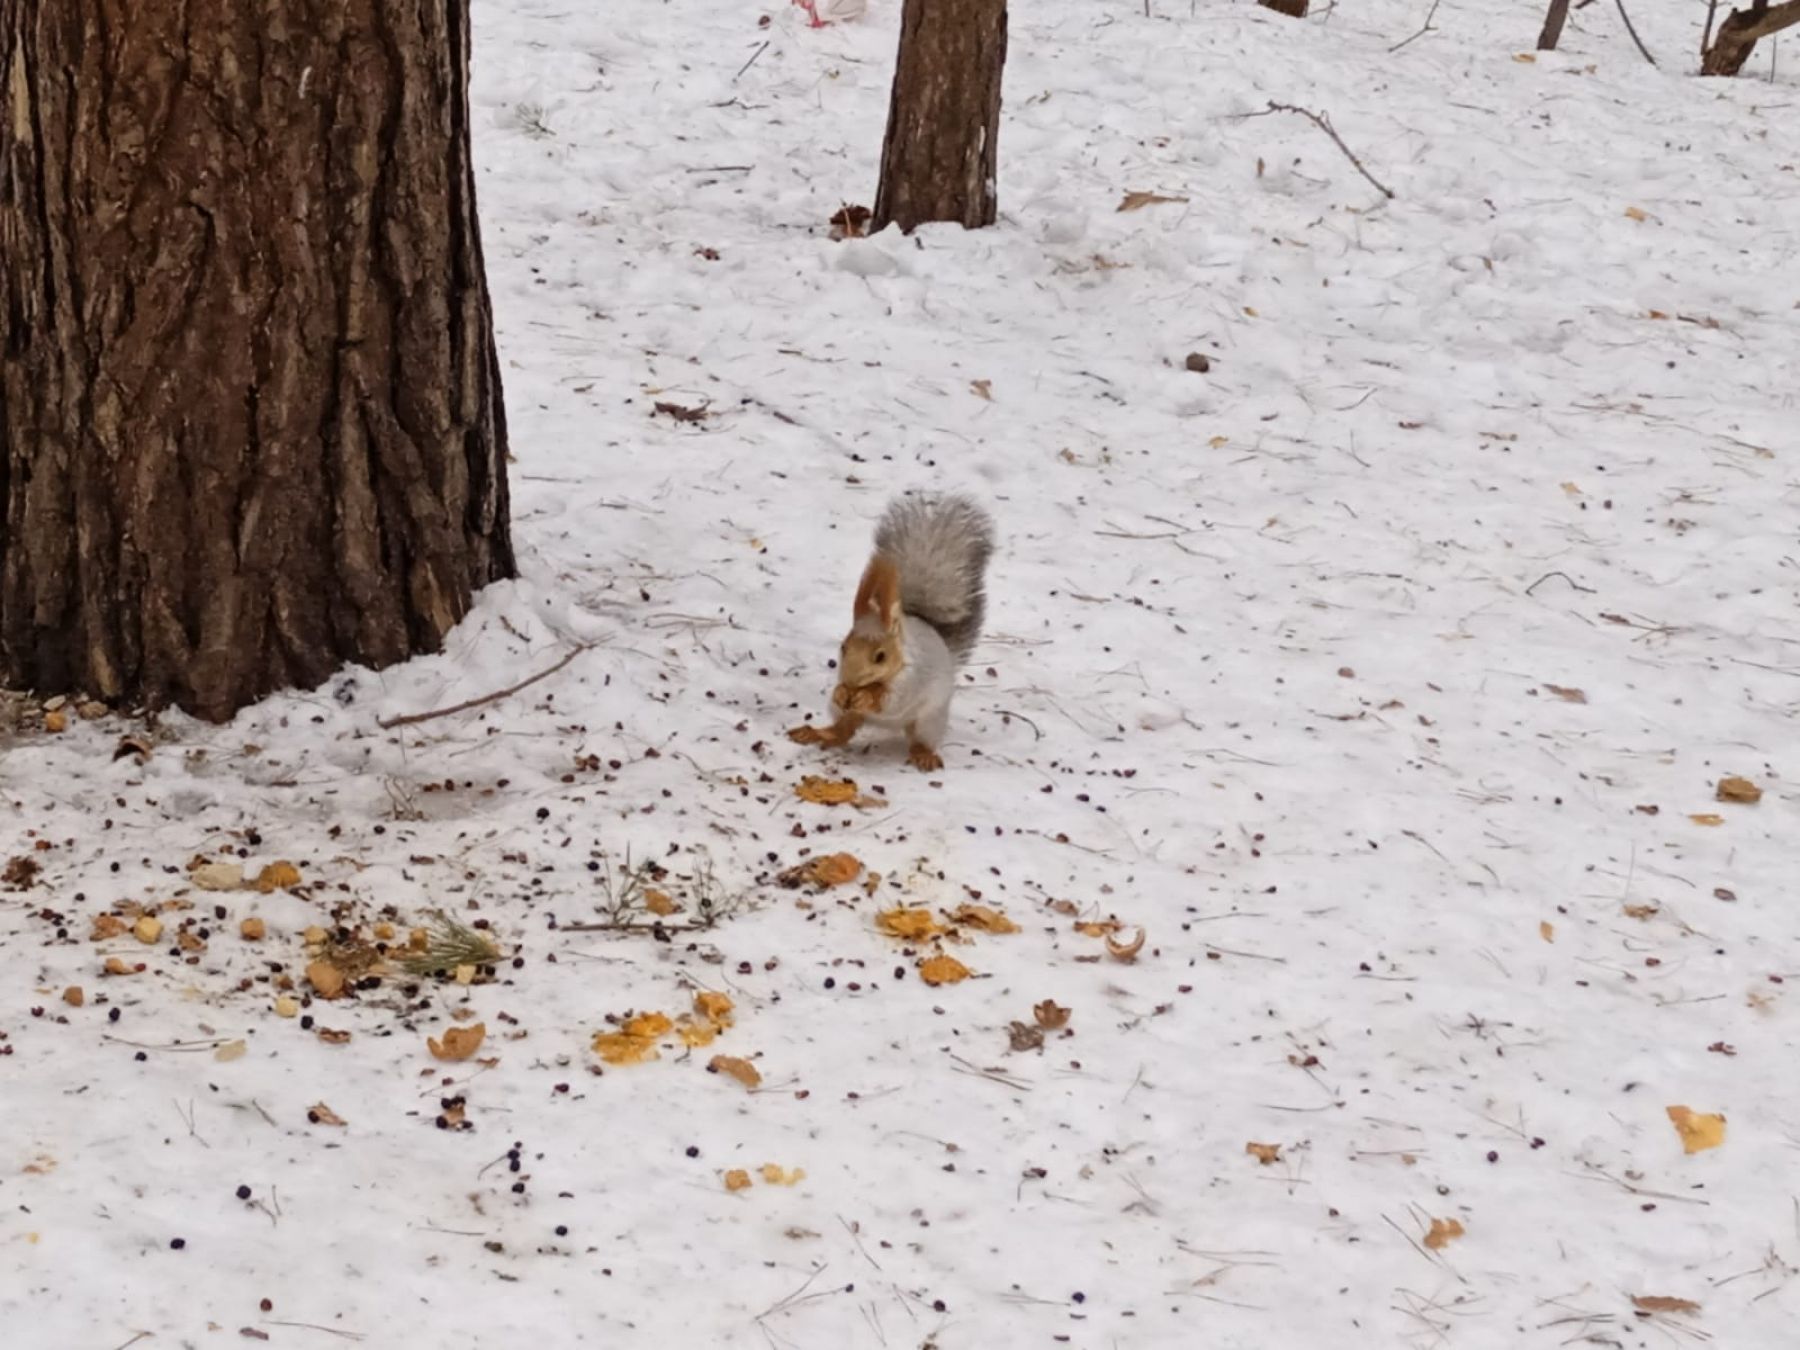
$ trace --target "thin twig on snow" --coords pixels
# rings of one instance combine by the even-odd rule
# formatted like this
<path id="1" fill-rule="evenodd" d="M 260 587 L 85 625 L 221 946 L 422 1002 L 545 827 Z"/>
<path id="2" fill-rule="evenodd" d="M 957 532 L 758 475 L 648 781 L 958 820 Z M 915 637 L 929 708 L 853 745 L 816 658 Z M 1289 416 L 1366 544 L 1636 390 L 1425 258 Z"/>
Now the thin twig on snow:
<path id="1" fill-rule="evenodd" d="M 1328 114 L 1320 114 L 1299 106 L 1271 101 L 1268 105 L 1268 111 L 1296 113 L 1311 121 L 1328 135 L 1362 176 L 1390 200 L 1397 197 L 1396 193 L 1374 177 L 1362 161 L 1347 145 L 1332 126 Z M 1250 114 L 1246 116 L 1259 116 L 1263 114 Z"/>
<path id="2" fill-rule="evenodd" d="M 596 644 L 584 643 L 572 649 L 553 665 L 513 685 L 451 706 L 419 713 L 403 715 L 378 721 L 377 725 L 384 730 L 418 723 L 470 710 L 505 698 L 547 678 L 563 669 L 582 653 L 592 648 Z"/>

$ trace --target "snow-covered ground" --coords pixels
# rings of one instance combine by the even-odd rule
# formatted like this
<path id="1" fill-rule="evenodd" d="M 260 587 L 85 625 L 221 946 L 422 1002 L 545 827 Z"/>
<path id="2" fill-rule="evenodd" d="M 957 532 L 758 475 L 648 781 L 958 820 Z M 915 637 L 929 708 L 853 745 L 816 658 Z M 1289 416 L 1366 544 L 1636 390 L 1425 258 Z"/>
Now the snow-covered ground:
<path id="1" fill-rule="evenodd" d="M 10 738 L 0 770 L 13 891 L 0 892 L 0 1311 L 22 1349 L 183 1346 L 969 1348 L 1791 1345 L 1800 1254 L 1795 718 L 1800 711 L 1795 374 L 1800 365 L 1800 93 L 1789 78 L 1692 79 L 1702 6 L 1633 6 L 1654 70 L 1606 5 L 1576 11 L 1561 54 L 1530 57 L 1537 5 L 1443 5 L 1422 37 L 1427 0 L 1344 5 L 1305 23 L 1219 0 L 1024 0 L 1013 12 L 997 228 L 831 243 L 828 216 L 872 197 L 899 6 L 817 32 L 793 8 L 486 0 L 476 6 L 475 91 L 485 237 L 507 379 L 521 580 L 490 591 L 444 657 L 270 701 L 221 729 L 168 717 L 145 758 L 116 718 Z M 874 518 L 889 493 L 925 485 L 979 492 L 1001 526 L 989 627 L 958 700 L 943 773 L 918 775 L 886 744 L 835 755 L 789 745 L 781 731 L 820 706 Z M 470 985 L 403 978 L 305 1007 L 308 927 L 404 939 L 432 908 L 491 924 L 509 959 Z M 606 1065 L 590 1043 L 636 1012 L 689 1013 L 698 990 L 729 995 L 735 1020 L 707 1047 Z M 627 856 L 661 862 L 678 932 L 580 931 Z M 877 930 L 881 911 L 979 902 L 1020 926 L 907 943 Z M 774 884 L 783 869 L 846 850 L 885 880 L 821 893 Z M 296 867 L 297 889 L 203 891 L 198 861 Z M 504 701 L 386 731 L 377 720 L 478 699 L 585 645 L 563 669 Z M 880 804 L 821 807 L 794 794 L 805 773 L 844 774 Z M 1725 1116 L 1723 1144 L 1688 1154 L 1668 1108 Z M 486 1027 L 473 1059 L 440 1062 L 426 1044 L 458 1024 Z M 1314 125 L 1270 100 L 1324 112 L 1391 202 Z M 975 978 L 928 988 L 917 964 L 943 950 Z M 157 941 L 90 931 L 160 906 Z M 757 1089 L 706 1068 L 715 1053 L 753 1061 Z M 1727 774 L 1763 788 L 1759 804 L 1714 800 Z M 1070 1010 L 1034 1049 L 1034 1004 Z M 733 913 L 688 932 L 704 892 Z"/>

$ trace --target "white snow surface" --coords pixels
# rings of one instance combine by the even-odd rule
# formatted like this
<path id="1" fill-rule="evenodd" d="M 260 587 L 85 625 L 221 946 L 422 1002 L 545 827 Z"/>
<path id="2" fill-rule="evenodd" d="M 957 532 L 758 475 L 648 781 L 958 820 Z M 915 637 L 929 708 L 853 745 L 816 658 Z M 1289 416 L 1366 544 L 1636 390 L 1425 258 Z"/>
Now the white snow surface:
<path id="1" fill-rule="evenodd" d="M 1700 7 L 1633 5 L 1654 69 L 1603 4 L 1575 12 L 1561 53 L 1529 58 L 1540 6 L 1444 4 L 1417 40 L 1427 2 L 1344 4 L 1299 23 L 1245 3 L 1040 0 L 1013 5 L 996 226 L 832 243 L 827 217 L 874 194 L 899 4 L 814 32 L 794 7 L 479 0 L 472 89 L 485 242 L 506 382 L 520 579 L 488 590 L 442 656 L 268 701 L 221 728 L 167 716 L 148 762 L 113 757 L 123 718 L 13 739 L 0 765 L 5 851 L 42 865 L 30 889 L 0 894 L 0 1309 L 16 1347 L 224 1346 L 861 1348 L 1790 1345 L 1800 1290 L 1795 720 L 1800 710 L 1795 375 L 1800 366 L 1800 90 L 1761 53 L 1740 81 L 1695 79 Z M 942 773 L 919 775 L 890 743 L 803 750 L 781 733 L 821 707 L 874 520 L 890 493 L 923 486 L 979 493 L 1000 525 L 988 627 L 958 695 Z M 382 987 L 304 1010 L 352 1041 L 333 1045 L 273 1011 L 273 979 L 307 964 L 300 934 L 342 905 L 484 919 L 523 960 L 490 983 Z M 572 932 L 626 852 L 666 862 L 670 895 L 691 905 L 700 850 L 745 911 L 700 934 Z M 684 1012 L 698 988 L 730 994 L 737 1022 L 711 1047 L 598 1073 L 591 1038 L 628 1011 Z M 976 978 L 932 989 L 874 915 L 901 902 L 950 911 L 977 894 L 1023 930 L 945 945 Z M 110 906 L 189 900 L 210 935 L 198 958 L 87 931 Z M 887 878 L 875 894 L 781 890 L 776 872 L 845 849 Z M 299 892 L 199 893 L 190 860 L 296 864 Z M 465 1005 L 488 1028 L 482 1063 L 439 1064 L 425 1048 Z M 376 724 L 501 690 L 588 643 L 566 668 L 510 698 L 407 727 Z M 815 807 L 793 793 L 807 772 L 849 775 L 883 807 Z M 1009 1049 L 1009 1026 L 1048 998 L 1073 1011 L 1038 1051 Z M 1726 1116 L 1723 1146 L 1687 1155 L 1668 1107 Z M 1147 933 L 1136 961 L 1114 960 L 1069 912 Z M 1270 100 L 1324 112 L 1391 201 L 1315 126 Z M 760 1090 L 705 1070 L 714 1052 L 755 1059 Z M 1766 789 L 1758 805 L 1713 800 L 1727 773 Z M 697 424 L 652 414 L 657 400 L 708 410 Z M 459 1094 L 472 1130 L 433 1126 Z M 1179 199 L 1119 212 L 1130 190 Z M 1434 1218 L 1465 1232 L 1427 1248 Z M 104 979 L 107 955 L 148 969 Z"/>

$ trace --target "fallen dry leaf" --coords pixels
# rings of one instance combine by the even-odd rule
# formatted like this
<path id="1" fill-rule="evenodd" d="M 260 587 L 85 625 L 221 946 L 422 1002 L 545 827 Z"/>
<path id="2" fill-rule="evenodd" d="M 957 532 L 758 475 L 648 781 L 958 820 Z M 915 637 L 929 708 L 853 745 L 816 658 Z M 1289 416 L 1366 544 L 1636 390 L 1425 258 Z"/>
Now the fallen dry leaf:
<path id="1" fill-rule="evenodd" d="M 237 1039 L 222 1044 L 216 1048 L 214 1056 L 216 1062 L 231 1062 L 241 1058 L 247 1053 L 247 1042 L 241 1039 Z"/>
<path id="2" fill-rule="evenodd" d="M 659 1038 L 672 1030 L 674 1025 L 670 1017 L 660 1013 L 642 1013 L 626 1020 L 619 1031 L 596 1034 L 591 1046 L 606 1063 L 618 1065 L 636 1064 L 660 1057 L 656 1043 Z"/>
<path id="3" fill-rule="evenodd" d="M 854 802 L 859 795 L 856 783 L 851 779 L 835 780 L 813 775 L 806 775 L 795 788 L 795 792 L 801 799 L 815 804 L 840 805 Z"/>
<path id="4" fill-rule="evenodd" d="M 718 992 L 703 991 L 695 994 L 693 1008 L 696 1015 L 723 1028 L 731 1025 L 734 1017 L 734 1005 L 728 996 Z"/>
<path id="5" fill-rule="evenodd" d="M 1134 961 L 1145 945 L 1147 934 L 1145 928 L 1139 927 L 1134 939 L 1120 940 L 1109 934 L 1104 939 L 1107 954 L 1115 960 L 1128 963 Z"/>
<path id="6" fill-rule="evenodd" d="M 72 985 L 65 988 L 62 994 L 62 1001 L 69 1006 L 79 1008 L 85 1005 L 85 993 L 81 986 Z"/>
<path id="7" fill-rule="evenodd" d="M 123 934 L 126 930 L 126 925 L 115 914 L 103 913 L 94 917 L 89 937 L 91 941 L 104 941 Z"/>
<path id="8" fill-rule="evenodd" d="M 784 1169 L 777 1164 L 766 1163 L 759 1169 L 762 1178 L 766 1183 L 774 1185 L 792 1186 L 804 1179 L 806 1174 L 803 1169 Z"/>
<path id="9" fill-rule="evenodd" d="M 206 862 L 193 867 L 189 873 L 189 881 L 200 889 L 211 891 L 237 890 L 244 885 L 244 873 L 241 864 L 221 862 Z"/>
<path id="10" fill-rule="evenodd" d="M 1655 904 L 1628 904 L 1623 906 L 1623 913 L 1628 917 L 1640 920 L 1647 920 L 1659 912 L 1659 906 Z"/>
<path id="11" fill-rule="evenodd" d="M 136 965 L 128 964 L 118 957 L 107 957 L 103 965 L 103 974 L 110 976 L 128 976 L 141 973 L 144 968 L 141 963 Z"/>
<path id="12" fill-rule="evenodd" d="M 1536 63 L 1538 57 L 1533 53 L 1516 53 L 1512 59 L 1516 62 L 1526 64 L 1531 64 Z"/>
<path id="13" fill-rule="evenodd" d="M 336 1029 L 320 1026 L 315 1029 L 318 1039 L 327 1044 L 339 1045 L 350 1043 L 353 1034 L 347 1030 Z"/>
<path id="14" fill-rule="evenodd" d="M 1629 206 L 1624 210 L 1624 215 L 1633 221 L 1642 222 L 1649 218 L 1649 214 L 1644 210 L 1636 206 Z"/>
<path id="15" fill-rule="evenodd" d="M 929 985 L 956 984 L 969 978 L 969 968 L 952 956 L 931 956 L 919 963 L 919 978 Z"/>
<path id="16" fill-rule="evenodd" d="M 46 732 L 53 734 L 59 734 L 65 731 L 67 726 L 67 714 L 60 709 L 44 713 L 44 728 Z"/>
<path id="17" fill-rule="evenodd" d="M 1631 1295 L 1631 1301 L 1636 1309 L 1645 1313 L 1698 1313 L 1701 1309 L 1701 1305 L 1694 1301 L 1678 1297 L 1646 1295 Z"/>
<path id="18" fill-rule="evenodd" d="M 1076 932 L 1089 937 L 1105 937 L 1118 931 L 1121 925 L 1115 920 L 1103 921 L 1078 921 L 1073 926 Z"/>
<path id="19" fill-rule="evenodd" d="M 428 1037 L 428 1049 L 434 1058 L 445 1061 L 457 1062 L 471 1058 L 483 1042 L 486 1033 L 485 1024 L 478 1022 L 466 1027 L 454 1026 L 446 1028 L 441 1039 Z"/>
<path id="20" fill-rule="evenodd" d="M 298 1001 L 289 995 L 282 995 L 275 999 L 273 1006 L 276 1015 L 285 1019 L 298 1016 L 300 1006 Z"/>
<path id="21" fill-rule="evenodd" d="M 958 908 L 951 917 L 958 924 L 976 928 L 991 934 L 1011 934 L 1020 931 L 1018 925 L 996 910 L 979 904 L 965 903 Z"/>
<path id="22" fill-rule="evenodd" d="M 321 998 L 331 1000 L 341 997 L 345 991 L 346 981 L 344 973 L 328 961 L 318 960 L 308 964 L 304 976 Z"/>
<path id="23" fill-rule="evenodd" d="M 1045 1033 L 1043 1028 L 1012 1020 L 1009 1026 L 1009 1048 L 1015 1052 L 1024 1052 L 1032 1050 L 1042 1050 Z"/>
<path id="24" fill-rule="evenodd" d="M 153 945 L 160 940 L 163 930 L 163 922 L 152 916 L 146 915 L 139 918 L 133 926 L 132 931 L 138 941 L 146 945 Z"/>
<path id="25" fill-rule="evenodd" d="M 1764 790 L 1749 779 L 1737 776 L 1727 776 L 1720 780 L 1716 788 L 1716 797 L 1718 801 L 1751 804 L 1760 801 Z"/>
<path id="26" fill-rule="evenodd" d="M 1711 827 L 1724 825 L 1724 817 L 1715 813 L 1693 813 L 1688 817 L 1694 824 Z"/>
<path id="27" fill-rule="evenodd" d="M 1148 191 L 1127 191 L 1118 207 L 1117 212 L 1135 211 L 1154 204 L 1184 203 L 1188 201 L 1187 197 L 1162 195 Z"/>
<path id="28" fill-rule="evenodd" d="M 264 920 L 258 917 L 250 917 L 243 920 L 240 925 L 240 934 L 246 941 L 261 941 L 266 935 L 266 925 Z"/>
<path id="29" fill-rule="evenodd" d="M 924 940 L 942 933 L 944 929 L 936 920 L 928 908 L 902 906 L 879 913 L 876 917 L 877 927 L 887 935 L 909 941 Z"/>
<path id="30" fill-rule="evenodd" d="M 733 1169 L 724 1173 L 723 1182 L 725 1189 L 729 1192 L 737 1192 L 750 1187 L 752 1183 L 749 1173 L 743 1169 Z"/>
<path id="31" fill-rule="evenodd" d="M 782 873 L 778 879 L 781 885 L 791 888 L 803 885 L 830 887 L 845 884 L 854 880 L 862 871 L 862 862 L 850 853 L 836 853 L 812 858 Z"/>
<path id="32" fill-rule="evenodd" d="M 1441 1249 L 1451 1240 L 1462 1237 L 1466 1231 L 1458 1219 L 1432 1218 L 1428 1233 L 1422 1240 L 1427 1249 L 1436 1250 Z"/>
<path id="33" fill-rule="evenodd" d="M 1665 1111 L 1681 1138 L 1685 1152 L 1690 1154 L 1718 1147 L 1725 1141 L 1726 1119 L 1722 1114 L 1695 1113 L 1686 1106 L 1668 1106 Z"/>
<path id="34" fill-rule="evenodd" d="M 652 888 L 646 888 L 644 892 L 644 907 L 650 913 L 657 916 L 668 916 L 678 912 L 679 906 L 666 892 Z"/>
<path id="35" fill-rule="evenodd" d="M 1261 1165 L 1272 1165 L 1280 1160 L 1281 1145 L 1252 1142 L 1247 1142 L 1245 1146 L 1245 1152 L 1249 1155 L 1254 1156 Z"/>
<path id="36" fill-rule="evenodd" d="M 760 1073 L 749 1060 L 731 1056 L 715 1055 L 707 1065 L 708 1071 L 726 1075 L 741 1083 L 744 1087 L 753 1089 L 759 1086 L 762 1080 Z"/>
<path id="37" fill-rule="evenodd" d="M 300 885 L 302 880 L 301 874 L 292 863 L 285 861 L 278 861 L 269 864 L 262 869 L 251 884 L 257 891 L 267 894 L 279 889 L 287 889 Z"/>
<path id="38" fill-rule="evenodd" d="M 310 1123 L 342 1127 L 347 1123 L 325 1104 L 320 1101 L 307 1109 L 307 1118 Z"/>
<path id="39" fill-rule="evenodd" d="M 1068 1024 L 1071 1016 L 1071 1009 L 1056 1004 L 1053 1000 L 1045 1000 L 1034 1005 L 1033 1014 L 1037 1024 L 1047 1030 L 1060 1030 Z"/>
<path id="40" fill-rule="evenodd" d="M 976 395 L 986 401 L 992 401 L 991 381 L 986 379 L 971 380 L 971 391 Z"/>
<path id="41" fill-rule="evenodd" d="M 1579 704 L 1586 704 L 1589 700 L 1581 688 L 1561 686 L 1547 683 L 1542 686 L 1545 691 L 1564 701 Z"/>
<path id="42" fill-rule="evenodd" d="M 1542 940 L 1548 943 L 1554 943 L 1554 925 L 1548 921 L 1540 921 L 1539 928 L 1540 936 Z"/>

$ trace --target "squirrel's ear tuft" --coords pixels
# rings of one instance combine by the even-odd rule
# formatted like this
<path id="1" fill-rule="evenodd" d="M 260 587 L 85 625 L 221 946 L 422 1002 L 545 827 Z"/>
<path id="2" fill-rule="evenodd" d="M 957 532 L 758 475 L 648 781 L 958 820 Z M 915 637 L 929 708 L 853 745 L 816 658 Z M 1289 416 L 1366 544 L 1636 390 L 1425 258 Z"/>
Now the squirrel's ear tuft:
<path id="1" fill-rule="evenodd" d="M 855 618 L 873 617 L 888 631 L 898 627 L 900 618 L 899 575 L 893 563 L 883 556 L 871 559 L 864 573 L 857 591 L 854 608 Z"/>

